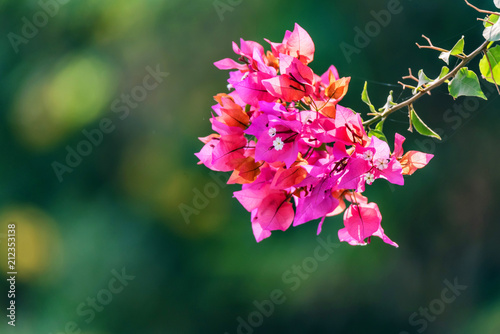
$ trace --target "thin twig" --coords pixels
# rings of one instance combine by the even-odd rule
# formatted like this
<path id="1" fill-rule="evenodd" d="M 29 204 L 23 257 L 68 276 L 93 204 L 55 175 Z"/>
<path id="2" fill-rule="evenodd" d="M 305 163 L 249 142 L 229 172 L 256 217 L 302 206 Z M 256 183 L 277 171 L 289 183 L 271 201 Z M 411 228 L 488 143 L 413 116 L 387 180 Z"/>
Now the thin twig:
<path id="1" fill-rule="evenodd" d="M 424 35 L 421 36 L 424 38 L 428 41 L 429 45 L 430 46 L 420 45 L 417 42 L 416 45 L 421 49 L 425 49 L 423 48 L 435 50 L 437 51 L 446 53 L 451 51 L 438 47 L 434 46 L 429 38 Z M 458 58 L 463 59 L 464 57 L 463 55 L 459 54 L 455 55 L 452 55 Z"/>
<path id="2" fill-rule="evenodd" d="M 470 54 L 465 56 L 459 64 L 455 68 L 442 78 L 433 82 L 433 83 L 429 85 L 407 100 L 391 107 L 385 111 L 362 123 L 364 126 L 368 126 L 404 107 L 408 106 L 412 104 L 424 95 L 442 84 L 447 81 L 451 78 L 455 76 L 461 68 L 465 67 L 471 60 L 486 50 L 490 42 L 491 41 L 486 41 L 474 51 Z"/>
<path id="3" fill-rule="evenodd" d="M 409 79 L 414 80 L 418 82 L 419 81 L 418 78 L 415 77 L 412 73 L 411 68 L 409 68 L 408 71 L 409 71 L 409 75 L 407 76 L 402 77 L 402 79 Z"/>
<path id="4" fill-rule="evenodd" d="M 480 9 L 475 6 L 471 4 L 466 0 L 464 0 L 466 4 L 474 9 L 479 12 L 482 13 L 490 14 L 495 15 L 500 15 L 500 13 Z"/>
<path id="5" fill-rule="evenodd" d="M 495 24 L 487 19 L 477 18 L 478 21 L 480 21 L 493 25 Z"/>
<path id="6" fill-rule="evenodd" d="M 424 48 L 431 49 L 442 52 L 448 52 L 448 50 L 434 46 L 429 38 L 424 35 L 421 36 L 425 39 L 426 39 L 429 44 L 428 46 L 423 45 L 419 45 L 417 42 L 416 44 L 420 49 Z"/>

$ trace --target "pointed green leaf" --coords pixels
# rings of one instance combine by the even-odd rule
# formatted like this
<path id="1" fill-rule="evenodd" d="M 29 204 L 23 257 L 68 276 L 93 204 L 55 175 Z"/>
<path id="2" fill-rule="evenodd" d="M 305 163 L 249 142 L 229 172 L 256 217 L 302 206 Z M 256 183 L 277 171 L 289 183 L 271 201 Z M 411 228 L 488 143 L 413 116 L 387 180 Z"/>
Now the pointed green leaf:
<path id="1" fill-rule="evenodd" d="M 448 65 L 449 63 L 449 58 L 452 54 L 454 56 L 456 55 L 463 54 L 464 44 L 464 36 L 462 36 L 462 37 L 449 52 L 442 52 L 439 57 L 439 59 L 441 59 L 447 63 Z"/>
<path id="2" fill-rule="evenodd" d="M 382 131 L 375 129 L 369 131 L 368 136 L 370 137 L 374 136 L 386 142 L 387 142 L 387 138 L 385 136 Z"/>
<path id="3" fill-rule="evenodd" d="M 440 75 L 429 84 L 432 84 L 441 79 L 445 77 L 449 72 L 450 71 L 448 67 L 447 66 L 443 66 L 441 70 Z"/>
<path id="4" fill-rule="evenodd" d="M 445 76 L 449 73 L 449 68 L 447 66 L 443 66 L 441 72 L 439 76 L 436 80 L 442 79 Z"/>
<path id="5" fill-rule="evenodd" d="M 382 133 L 383 129 L 383 126 L 385 119 L 384 117 L 383 119 L 378 122 L 375 128 L 375 129 L 381 131 Z"/>
<path id="6" fill-rule="evenodd" d="M 398 104 L 393 102 L 393 91 L 390 91 L 388 98 L 387 96 L 387 101 L 385 105 L 381 108 L 377 109 L 381 112 L 387 111 L 389 109 L 393 106 Z"/>
<path id="7" fill-rule="evenodd" d="M 498 15 L 493 14 L 491 15 L 490 15 L 486 18 L 487 20 L 488 21 L 484 21 L 484 27 L 488 27 L 491 26 L 498 21 L 499 17 Z M 492 23 L 489 23 L 490 22 Z"/>
<path id="8" fill-rule="evenodd" d="M 486 55 L 482 58 L 479 64 L 481 74 L 486 80 L 492 83 L 500 84 L 500 46 L 496 46 L 488 50 Z"/>
<path id="9" fill-rule="evenodd" d="M 455 98 L 462 96 L 474 96 L 482 98 L 488 100 L 484 94 L 481 89 L 477 75 L 472 71 L 471 71 L 466 68 L 461 68 L 449 85 L 449 91 L 451 95 Z"/>
<path id="10" fill-rule="evenodd" d="M 413 126 L 417 132 L 423 135 L 433 137 L 438 139 L 441 140 L 441 137 L 435 132 L 426 125 L 419 117 L 412 106 L 410 106 L 410 121 Z M 411 129 L 411 124 L 410 127 Z"/>
<path id="11" fill-rule="evenodd" d="M 365 82 L 361 98 L 363 102 L 369 106 L 370 110 L 372 113 L 376 113 L 375 107 L 374 107 L 369 98 L 367 90 L 367 83 L 365 80 Z"/>
<path id="12" fill-rule="evenodd" d="M 426 84 L 432 82 L 432 80 L 426 76 L 422 69 L 418 71 L 418 83 L 417 87 L 413 90 L 413 94 L 416 94 L 421 87 Z"/>

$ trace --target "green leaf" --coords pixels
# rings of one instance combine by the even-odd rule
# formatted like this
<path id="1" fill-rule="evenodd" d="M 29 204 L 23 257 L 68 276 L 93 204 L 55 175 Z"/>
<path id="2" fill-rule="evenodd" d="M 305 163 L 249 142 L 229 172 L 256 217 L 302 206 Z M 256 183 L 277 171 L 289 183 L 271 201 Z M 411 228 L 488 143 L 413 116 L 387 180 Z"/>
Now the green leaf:
<path id="1" fill-rule="evenodd" d="M 488 81 L 492 83 L 500 84 L 500 46 L 496 46 L 488 50 L 486 55 L 482 58 L 479 64 L 480 71 L 483 77 Z"/>
<path id="2" fill-rule="evenodd" d="M 319 147 L 314 149 L 314 150 L 319 151 L 327 151 L 326 145 L 325 143 L 321 143 L 323 144 Z"/>
<path id="3" fill-rule="evenodd" d="M 488 100 L 484 94 L 481 89 L 477 75 L 472 71 L 471 71 L 466 68 L 461 68 L 453 79 L 449 85 L 449 91 L 451 95 L 455 98 L 462 96 L 474 96 L 482 98 Z"/>
<path id="4" fill-rule="evenodd" d="M 484 22 L 484 27 L 488 27 L 491 26 L 495 23 L 498 21 L 499 17 L 498 15 L 492 14 L 493 15 L 489 15 L 486 19 L 488 20 Z M 492 22 L 493 24 L 489 23 L 490 22 Z"/>
<path id="5" fill-rule="evenodd" d="M 441 79 L 449 73 L 449 68 L 447 66 L 443 66 L 441 72 L 439 76 L 435 81 Z"/>
<path id="6" fill-rule="evenodd" d="M 374 136 L 386 142 L 387 142 L 387 138 L 385 136 L 382 131 L 375 129 L 369 131 L 368 136 L 370 137 Z"/>
<path id="7" fill-rule="evenodd" d="M 413 94 L 415 94 L 418 92 L 419 88 L 428 83 L 432 82 L 432 79 L 428 78 L 425 74 L 421 68 L 418 73 L 418 83 L 417 87 L 413 90 Z"/>
<path id="8" fill-rule="evenodd" d="M 449 58 L 451 55 L 455 56 L 461 54 L 463 54 L 464 44 L 464 36 L 462 36 L 462 37 L 449 52 L 442 52 L 439 57 L 439 59 L 441 59 L 444 61 L 448 64 L 449 64 Z"/>
<path id="9" fill-rule="evenodd" d="M 384 117 L 383 119 L 378 122 L 375 128 L 377 130 L 382 132 L 383 130 L 383 126 L 385 119 Z"/>
<path id="10" fill-rule="evenodd" d="M 245 107 L 245 111 L 246 113 L 250 112 L 251 106 L 252 105 L 247 104 Z"/>
<path id="11" fill-rule="evenodd" d="M 367 83 L 365 80 L 365 82 L 361 98 L 363 102 L 369 106 L 370 110 L 372 113 L 376 113 L 375 107 L 374 107 L 369 98 L 367 90 Z"/>
<path id="12" fill-rule="evenodd" d="M 393 91 L 390 91 L 388 98 L 387 96 L 387 101 L 385 105 L 381 108 L 377 109 L 381 112 L 384 112 L 390 109 L 392 106 L 397 105 L 397 104 L 393 102 Z"/>
<path id="13" fill-rule="evenodd" d="M 417 132 L 423 135 L 433 137 L 438 139 L 441 140 L 441 137 L 435 132 L 426 125 L 419 117 L 412 106 L 410 106 L 410 121 L 413 126 Z"/>
<path id="14" fill-rule="evenodd" d="M 489 21 L 494 23 L 492 26 L 489 22 L 485 23 L 485 28 L 483 32 L 483 36 L 486 40 L 491 41 L 499 41 L 500 39 L 500 21 L 498 20 L 498 16 L 493 14 L 488 17 Z"/>

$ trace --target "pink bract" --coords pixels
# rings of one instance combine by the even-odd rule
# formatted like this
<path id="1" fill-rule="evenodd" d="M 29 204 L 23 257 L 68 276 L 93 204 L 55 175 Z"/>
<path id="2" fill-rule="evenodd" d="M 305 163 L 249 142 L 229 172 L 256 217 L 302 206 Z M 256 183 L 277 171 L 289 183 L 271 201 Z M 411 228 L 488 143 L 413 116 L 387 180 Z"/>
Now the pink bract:
<path id="1" fill-rule="evenodd" d="M 214 63 L 217 68 L 230 71 L 228 82 L 229 93 L 218 94 L 214 97 L 217 103 L 213 107 L 212 128 L 215 133 L 199 139 L 206 145 L 196 155 L 202 164 L 215 171 L 233 172 L 228 183 L 242 183 L 242 189 L 234 192 L 234 196 L 250 214 L 251 226 L 257 243 L 271 236 L 272 231 L 283 230 L 319 219 L 318 234 L 324 229 L 325 218 L 343 213 L 344 227 L 338 230 L 339 240 L 354 245 L 367 245 L 375 235 L 391 246 L 399 246 L 386 236 L 381 225 L 382 216 L 376 203 L 370 203 L 361 193 L 377 179 L 384 179 L 394 184 L 404 185 L 403 175 L 410 175 L 427 164 L 434 156 L 416 151 L 403 152 L 404 137 L 396 133 L 393 153 L 386 141 L 367 134 L 360 114 L 339 104 L 347 92 L 351 77 L 341 77 L 333 65 L 321 76 L 315 74 L 308 65 L 314 58 L 315 46 L 309 34 L 296 23 L 293 32 L 287 31 L 281 43 L 269 42 L 272 50 L 266 51 L 258 42 L 240 40 L 240 46 L 233 42 L 233 50 L 238 56 L 237 60 L 226 58 Z"/>

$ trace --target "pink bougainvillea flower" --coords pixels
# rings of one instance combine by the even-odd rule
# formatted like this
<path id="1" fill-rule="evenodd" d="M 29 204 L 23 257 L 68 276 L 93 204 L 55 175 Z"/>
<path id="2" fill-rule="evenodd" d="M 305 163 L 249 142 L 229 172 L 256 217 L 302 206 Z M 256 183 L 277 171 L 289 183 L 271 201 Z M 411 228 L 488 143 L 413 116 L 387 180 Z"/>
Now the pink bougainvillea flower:
<path id="1" fill-rule="evenodd" d="M 314 92 L 313 82 L 314 78 L 314 74 L 312 70 L 301 62 L 296 58 L 283 54 L 279 54 L 279 64 L 281 75 L 262 81 L 269 93 L 275 97 L 287 102 L 297 101 Z"/>
<path id="2" fill-rule="evenodd" d="M 315 47 L 313 42 L 309 34 L 301 27 L 296 23 L 293 32 L 287 31 L 283 40 L 282 43 L 273 43 L 267 40 L 271 45 L 272 51 L 274 56 L 278 57 L 280 53 L 286 54 L 296 58 L 306 65 L 313 61 L 314 57 Z"/>
<path id="3" fill-rule="evenodd" d="M 262 81 L 268 79 L 269 79 L 273 76 L 266 73 L 260 72 L 249 73 L 244 79 L 234 85 L 234 88 L 244 102 L 249 105 L 257 107 L 260 101 L 271 102 L 275 100 L 275 99 L 266 89 Z"/>
<path id="4" fill-rule="evenodd" d="M 243 184 L 250 183 L 254 182 L 260 173 L 260 167 L 262 167 L 264 163 L 258 162 L 255 161 L 253 156 L 247 156 L 246 158 L 242 159 L 240 164 L 235 167 L 233 172 L 227 183 L 230 184 Z"/>
<path id="5" fill-rule="evenodd" d="M 372 147 L 375 152 L 373 156 L 372 161 L 374 168 L 370 169 L 375 179 L 379 178 L 383 178 L 394 184 L 400 185 L 404 185 L 404 179 L 402 175 L 402 170 L 401 166 L 396 157 L 390 155 L 390 149 L 388 145 L 385 141 L 381 140 L 375 136 L 372 135 L 370 145 L 367 147 Z"/>
<path id="6" fill-rule="evenodd" d="M 257 222 L 263 230 L 270 230 L 268 231 L 278 230 L 285 231 L 291 225 L 294 215 L 293 205 L 289 202 L 289 198 L 283 193 L 273 193 L 264 198 L 261 204 L 257 210 L 257 215 L 254 217 L 253 222 Z"/>
<path id="7" fill-rule="evenodd" d="M 425 167 L 430 161 L 433 157 L 433 155 L 417 151 L 409 151 L 403 155 L 399 161 L 402 167 L 402 175 L 411 175 L 418 169 Z"/>
<path id="8" fill-rule="evenodd" d="M 369 140 L 369 138 L 364 129 L 360 115 L 352 111 L 351 109 L 339 106 L 337 106 L 335 122 L 337 129 L 336 136 L 339 140 L 348 145 L 360 144 L 361 146 L 365 146 Z"/>
<path id="9" fill-rule="evenodd" d="M 335 80 L 339 80 L 340 78 L 337 70 L 335 66 L 331 65 L 327 71 L 323 74 L 321 76 L 321 82 L 322 82 L 324 86 L 328 86 L 330 84 L 332 75 Z"/>
<path id="10" fill-rule="evenodd" d="M 248 70 L 248 65 L 239 63 L 230 58 L 226 58 L 221 60 L 214 63 L 215 66 L 219 69 L 224 70 L 235 69 L 239 70 L 244 71 Z"/>
<path id="11" fill-rule="evenodd" d="M 257 209 L 255 209 L 251 214 L 252 218 L 251 218 L 253 234 L 257 242 L 259 242 L 271 236 L 271 232 L 270 230 L 266 230 L 261 227 L 260 223 L 254 220 L 254 216 L 258 215 L 257 214 Z"/>
<path id="12" fill-rule="evenodd" d="M 241 129 L 246 129 L 249 124 L 249 118 L 248 114 L 244 111 L 242 107 L 235 103 L 232 98 L 228 97 L 221 97 L 221 108 L 219 109 L 221 114 L 217 119 L 225 124 L 229 126 L 238 127 L 243 128 Z"/>
<path id="13" fill-rule="evenodd" d="M 295 165 L 295 166 L 288 168 L 283 167 L 279 168 L 271 184 L 271 189 L 290 189 L 295 186 L 302 182 L 307 176 L 307 171 L 303 167 L 299 165 Z"/>
<path id="14" fill-rule="evenodd" d="M 411 175 L 418 169 L 420 169 L 426 166 L 434 156 L 434 155 L 421 152 L 417 151 L 409 151 L 403 155 L 403 150 L 402 145 L 405 139 L 402 135 L 396 133 L 395 138 L 395 144 L 394 155 L 399 161 L 402 167 L 402 175 Z"/>
<path id="15" fill-rule="evenodd" d="M 241 59 L 243 62 L 245 57 L 248 60 L 252 60 L 255 53 L 256 52 L 261 55 L 264 55 L 264 49 L 262 45 L 256 42 L 252 41 L 246 41 L 242 39 L 240 39 L 240 47 L 234 42 L 232 43 L 233 51 L 237 54 L 243 57 L 239 59 Z"/>
<path id="16" fill-rule="evenodd" d="M 263 131 L 258 138 L 255 154 L 255 160 L 262 160 L 271 163 L 281 161 L 289 168 L 296 160 L 298 156 L 299 148 L 298 144 L 302 125 L 299 121 L 286 121 L 274 116 L 269 116 L 268 121 L 268 131 Z"/>
<path id="17" fill-rule="evenodd" d="M 338 233 L 340 241 L 345 241 L 353 245 L 365 245 L 371 241 L 366 242 L 365 239 L 370 239 L 371 236 L 376 236 L 381 238 L 386 243 L 398 247 L 398 245 L 390 240 L 384 233 L 383 229 L 381 227 L 382 216 L 376 203 L 352 203 L 344 214 L 344 222 L 345 228 L 341 229 Z"/>
<path id="18" fill-rule="evenodd" d="M 299 83 L 306 85 L 312 85 L 314 78 L 314 74 L 311 68 L 299 61 L 297 58 L 283 54 L 279 54 L 279 65 L 280 73 L 286 75 L 290 76 L 291 78 Z M 312 86 L 311 89 L 312 92 Z"/>
<path id="19" fill-rule="evenodd" d="M 282 75 L 268 79 L 264 80 L 263 79 L 262 83 L 266 90 L 275 98 L 281 99 L 286 102 L 291 102 L 295 100 L 300 100 L 306 96 L 306 87 L 295 80 L 293 80 L 290 76 L 286 75 Z"/>
<path id="20" fill-rule="evenodd" d="M 326 215 L 335 210 L 339 203 L 337 199 L 332 196 L 332 189 L 327 187 L 325 181 L 321 181 L 320 186 L 314 187 L 312 191 L 307 195 L 302 195 L 297 200 L 297 212 L 293 223 L 294 227 L 300 225 L 312 220 L 325 217 Z"/>
<path id="21" fill-rule="evenodd" d="M 219 142 L 213 148 L 212 154 L 211 169 L 219 171 L 231 171 L 238 166 L 238 160 L 244 158 L 244 151 L 247 145 L 247 139 L 242 135 L 224 135 L 226 136 L 221 136 Z"/>
<path id="22" fill-rule="evenodd" d="M 308 65 L 313 59 L 315 46 L 307 32 L 296 23 L 293 31 L 287 31 L 281 43 L 270 42 L 271 50 L 266 52 L 260 43 L 240 39 L 240 46 L 233 42 L 233 51 L 238 55 L 237 60 L 226 58 L 214 63 L 217 68 L 229 70 L 228 93 L 217 93 L 210 120 L 214 134 L 200 138 L 204 145 L 196 155 L 198 162 L 215 171 L 232 172 L 227 183 L 241 185 L 241 190 L 234 192 L 234 196 L 250 214 L 251 227 L 257 242 L 270 237 L 272 232 L 318 220 L 317 234 L 321 232 L 326 218 L 343 213 L 344 225 L 338 232 L 339 239 L 353 245 L 368 245 L 373 236 L 381 238 L 385 243 L 399 247 L 386 236 L 381 225 L 382 217 L 377 204 L 369 202 L 361 193 L 377 179 L 385 179 L 393 184 L 404 185 L 403 175 L 410 175 L 427 164 L 433 155 L 415 151 L 403 152 L 404 137 L 396 133 L 393 153 L 385 141 L 367 134 L 360 114 L 339 104 L 348 91 L 350 77 L 341 77 L 333 65 L 319 77 Z"/>

